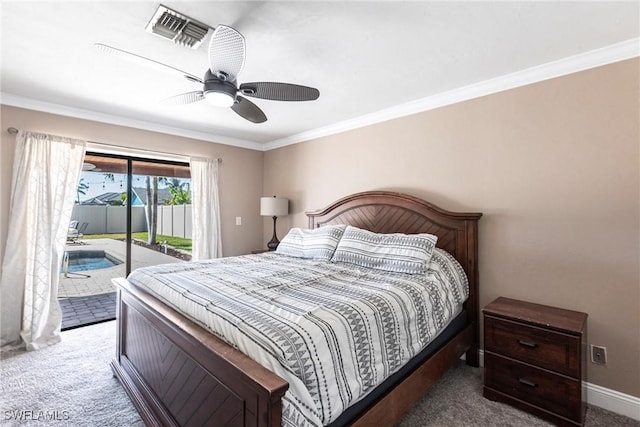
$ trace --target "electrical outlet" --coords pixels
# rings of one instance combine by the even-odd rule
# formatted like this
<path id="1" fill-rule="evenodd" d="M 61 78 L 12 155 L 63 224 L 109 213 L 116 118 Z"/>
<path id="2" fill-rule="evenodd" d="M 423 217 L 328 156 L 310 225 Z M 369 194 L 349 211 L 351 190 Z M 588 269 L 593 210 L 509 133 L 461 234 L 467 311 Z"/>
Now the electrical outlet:
<path id="1" fill-rule="evenodd" d="M 593 363 L 605 365 L 607 364 L 606 357 L 606 347 L 600 346 L 591 345 L 591 360 Z"/>
<path id="2" fill-rule="evenodd" d="M 239 216 L 238 216 L 234 219 L 236 219 L 236 226 L 241 226 L 242 222 L 242 218 Z"/>

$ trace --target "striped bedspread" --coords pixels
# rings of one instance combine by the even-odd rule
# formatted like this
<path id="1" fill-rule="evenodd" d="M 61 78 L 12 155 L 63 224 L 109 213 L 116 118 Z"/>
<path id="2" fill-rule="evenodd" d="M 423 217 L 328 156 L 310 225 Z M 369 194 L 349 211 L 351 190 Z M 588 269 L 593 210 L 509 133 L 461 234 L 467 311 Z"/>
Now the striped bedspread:
<path id="1" fill-rule="evenodd" d="M 131 283 L 150 292 L 169 305 L 177 309 L 256 361 L 288 381 L 290 386 L 283 399 L 283 426 L 292 427 L 325 425 L 333 421 L 349 406 L 363 397 L 427 345 L 461 310 L 461 305 L 468 295 L 467 281 L 461 268 L 450 255 L 437 249 L 427 275 L 413 275 L 360 268 L 347 264 L 308 260 L 269 253 L 186 263 L 168 264 L 137 269 L 127 278 Z"/>

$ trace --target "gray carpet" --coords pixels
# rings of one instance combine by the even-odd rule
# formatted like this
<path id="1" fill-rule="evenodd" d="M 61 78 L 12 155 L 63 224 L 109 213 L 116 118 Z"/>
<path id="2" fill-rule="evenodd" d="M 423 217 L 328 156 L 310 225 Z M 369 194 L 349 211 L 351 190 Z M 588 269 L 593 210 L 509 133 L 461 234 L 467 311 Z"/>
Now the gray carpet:
<path id="1" fill-rule="evenodd" d="M 422 399 L 410 413 L 406 415 L 399 425 L 401 427 L 481 426 L 504 427 L 510 426 L 517 427 L 525 426 L 538 427 L 554 426 L 539 418 L 505 404 L 484 399 L 482 395 L 482 369 L 468 367 L 462 361 L 459 364 L 447 372 Z M 640 427 L 640 422 L 593 406 L 589 406 L 587 411 L 585 427 Z"/>
<path id="2" fill-rule="evenodd" d="M 0 359 L 0 425 L 32 426 L 143 426 L 142 422 L 121 386 L 113 376 L 108 364 L 115 353 L 115 322 L 112 321 L 62 332 L 63 342 L 37 352 L 16 352 L 2 353 Z M 503 404 L 487 401 L 482 396 L 482 370 L 468 367 L 461 363 L 446 374 L 428 394 L 400 423 L 401 427 L 452 426 L 550 426 L 537 418 Z M 629 426 L 640 427 L 640 423 L 595 407 L 589 407 L 586 426 L 595 427 Z"/>
<path id="3" fill-rule="evenodd" d="M 115 320 L 94 325 L 62 332 L 62 342 L 38 351 L 2 353 L 0 357 L 0 382 L 1 386 L 0 403 L 0 425 L 17 426 L 145 426 L 117 379 L 113 377 L 109 363 L 115 355 Z"/>

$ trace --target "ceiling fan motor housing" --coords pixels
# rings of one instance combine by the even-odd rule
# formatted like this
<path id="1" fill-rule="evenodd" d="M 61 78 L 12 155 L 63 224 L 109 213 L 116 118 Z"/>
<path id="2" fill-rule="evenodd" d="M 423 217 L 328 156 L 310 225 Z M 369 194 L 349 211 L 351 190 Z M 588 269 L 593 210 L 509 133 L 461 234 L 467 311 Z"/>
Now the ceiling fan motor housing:
<path id="1" fill-rule="evenodd" d="M 237 91 L 237 89 L 235 85 L 227 81 L 221 79 L 216 76 L 209 70 L 206 71 L 203 91 L 206 99 L 210 100 L 214 98 L 217 99 L 222 100 L 222 106 L 229 106 L 234 104 Z M 220 104 L 214 101 L 214 104 Z"/>

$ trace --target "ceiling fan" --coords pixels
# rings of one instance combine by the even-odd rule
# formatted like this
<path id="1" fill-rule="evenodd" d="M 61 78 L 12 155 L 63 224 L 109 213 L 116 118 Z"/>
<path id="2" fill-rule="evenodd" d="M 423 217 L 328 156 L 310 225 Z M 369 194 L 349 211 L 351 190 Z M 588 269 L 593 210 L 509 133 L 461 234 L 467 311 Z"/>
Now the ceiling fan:
<path id="1" fill-rule="evenodd" d="M 202 89 L 184 93 L 165 99 L 163 103 L 169 105 L 183 105 L 205 100 L 214 106 L 229 107 L 240 116 L 254 123 L 261 123 L 266 121 L 267 117 L 259 107 L 244 97 L 281 101 L 308 101 L 317 99 L 320 93 L 316 88 L 288 83 L 270 82 L 257 82 L 243 83 L 238 86 L 237 77 L 243 68 L 246 54 L 244 37 L 236 30 L 228 26 L 218 25 L 212 34 L 208 50 L 209 68 L 202 79 L 196 76 L 168 65 L 132 53 L 99 43 L 95 43 L 96 47 L 105 52 L 126 57 L 137 62 L 144 62 L 148 65 L 156 66 L 180 75 L 190 81 L 204 85 Z"/>

